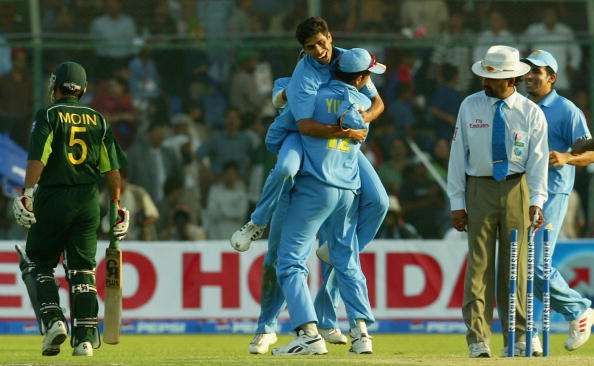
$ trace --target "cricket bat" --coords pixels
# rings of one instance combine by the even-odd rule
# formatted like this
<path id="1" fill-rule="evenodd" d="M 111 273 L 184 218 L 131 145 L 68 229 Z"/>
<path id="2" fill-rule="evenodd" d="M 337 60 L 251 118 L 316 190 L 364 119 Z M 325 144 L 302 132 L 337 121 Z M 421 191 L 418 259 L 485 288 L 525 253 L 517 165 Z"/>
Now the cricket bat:
<path id="1" fill-rule="evenodd" d="M 106 265 L 105 286 L 104 330 L 104 342 L 110 344 L 118 344 L 120 339 L 120 333 L 122 306 L 122 254 L 119 246 L 119 242 L 111 231 L 110 244 L 106 250 L 105 261 Z M 117 219 L 117 206 L 115 202 L 111 202 L 110 209 L 110 222 L 112 229 Z"/>

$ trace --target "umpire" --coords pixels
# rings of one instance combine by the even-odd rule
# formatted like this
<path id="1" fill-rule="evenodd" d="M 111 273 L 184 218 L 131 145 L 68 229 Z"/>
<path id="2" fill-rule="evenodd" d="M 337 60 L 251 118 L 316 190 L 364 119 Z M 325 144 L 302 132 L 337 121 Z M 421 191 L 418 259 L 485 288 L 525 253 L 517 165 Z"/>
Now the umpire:
<path id="1" fill-rule="evenodd" d="M 70 290 L 71 318 L 71 344 L 74 356 L 92 356 L 94 348 L 99 348 L 100 341 L 97 325 L 98 305 L 96 297 L 95 274 L 97 239 L 97 231 L 99 223 L 99 181 L 104 174 L 113 201 L 119 202 L 120 192 L 120 180 L 118 156 L 119 149 L 106 119 L 96 111 L 78 103 L 86 88 L 86 72 L 82 66 L 73 62 L 66 62 L 59 65 L 51 76 L 49 89 L 53 105 L 37 111 L 33 125 L 23 195 L 15 198 L 13 206 L 16 222 L 29 229 L 26 244 L 26 251 L 21 264 L 25 281 L 43 334 L 42 355 L 50 356 L 59 354 L 61 345 L 67 337 L 66 321 L 59 304 L 58 290 L 53 272 L 63 252 Z M 119 207 L 118 220 L 113 229 L 115 236 L 121 239 L 127 232 L 129 217 L 127 210 Z"/>
<path id="2" fill-rule="evenodd" d="M 516 87 L 520 77 L 530 71 L 530 66 L 519 61 L 519 53 L 515 48 L 504 46 L 494 46 L 489 48 L 483 60 L 475 63 L 471 70 L 482 79 L 483 91 L 470 95 L 463 101 L 458 114 L 451 150 L 448 172 L 448 195 L 450 199 L 453 226 L 459 231 L 468 230 L 468 252 L 464 291 L 463 317 L 467 327 L 467 339 L 470 357 L 491 357 L 489 343 L 494 301 L 496 296 L 499 317 L 506 336 L 507 330 L 507 305 L 510 234 L 512 228 L 519 229 L 518 258 L 518 303 L 516 316 L 520 335 L 525 333 L 526 260 L 526 237 L 528 227 L 534 218 L 538 219 L 537 227 L 542 225 L 542 207 L 547 197 L 547 124 L 542 110 L 534 103 L 518 93 Z M 515 352 L 519 353 L 526 344 L 519 340 L 515 345 Z M 532 347 L 537 352 L 543 352 L 539 344 Z M 495 246 L 498 238 L 499 249 Z"/>

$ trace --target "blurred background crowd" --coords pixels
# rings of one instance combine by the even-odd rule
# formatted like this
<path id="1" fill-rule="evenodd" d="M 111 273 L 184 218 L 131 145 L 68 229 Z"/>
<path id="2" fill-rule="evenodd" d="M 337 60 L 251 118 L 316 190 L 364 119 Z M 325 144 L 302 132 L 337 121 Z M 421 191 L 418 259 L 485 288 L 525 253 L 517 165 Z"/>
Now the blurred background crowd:
<path id="1" fill-rule="evenodd" d="M 82 101 L 105 114 L 128 157 L 122 201 L 133 217 L 129 240 L 181 240 L 226 239 L 245 222 L 258 199 L 264 179 L 276 160 L 263 146 L 264 135 L 275 114 L 270 98 L 273 79 L 290 75 L 296 61 L 300 46 L 293 36 L 297 23 L 318 11 L 328 22 L 337 46 L 368 48 L 389 66 L 387 74 L 374 79 L 387 109 L 373 125 L 363 150 L 377 169 L 390 196 L 390 211 L 378 235 L 382 238 L 441 238 L 450 236 L 449 207 L 443 186 L 446 177 L 450 142 L 458 107 L 465 96 L 481 89 L 480 81 L 470 72 L 471 63 L 481 59 L 490 44 L 507 44 L 519 48 L 524 55 L 536 47 L 550 51 L 559 61 L 558 91 L 579 106 L 591 123 L 589 22 L 592 5 L 589 1 L 368 0 L 40 0 L 36 19 L 28 1 L 9 0 L 0 3 L 0 130 L 26 149 L 34 108 L 48 101 L 36 98 L 35 91 L 44 96 L 46 81 L 34 76 L 36 66 L 45 78 L 63 60 L 77 61 L 87 69 L 89 84 Z M 579 169 L 562 236 L 568 238 L 594 235 L 594 170 Z M 9 197 L 0 194 L 0 239 L 24 238 L 24 232 L 13 224 Z M 41 49 L 40 63 L 35 64 L 35 51 Z"/>

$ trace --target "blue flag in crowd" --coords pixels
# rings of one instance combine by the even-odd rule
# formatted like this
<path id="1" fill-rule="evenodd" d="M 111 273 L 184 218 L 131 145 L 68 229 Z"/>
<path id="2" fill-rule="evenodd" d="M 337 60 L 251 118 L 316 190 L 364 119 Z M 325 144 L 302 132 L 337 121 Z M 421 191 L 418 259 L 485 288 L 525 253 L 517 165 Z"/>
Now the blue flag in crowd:
<path id="1" fill-rule="evenodd" d="M 27 157 L 27 152 L 12 140 L 6 134 L 0 134 L 0 183 L 3 192 L 6 196 L 11 197 L 15 196 L 24 185 Z"/>

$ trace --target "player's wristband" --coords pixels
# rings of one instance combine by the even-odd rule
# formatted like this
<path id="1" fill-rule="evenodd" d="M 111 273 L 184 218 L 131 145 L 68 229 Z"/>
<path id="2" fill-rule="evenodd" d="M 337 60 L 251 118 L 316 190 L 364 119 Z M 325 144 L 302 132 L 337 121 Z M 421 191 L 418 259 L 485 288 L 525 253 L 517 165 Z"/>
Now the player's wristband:
<path id="1" fill-rule="evenodd" d="M 23 193 L 23 195 L 28 197 L 32 197 L 34 192 L 34 188 L 32 187 L 28 188 L 24 188 Z"/>

